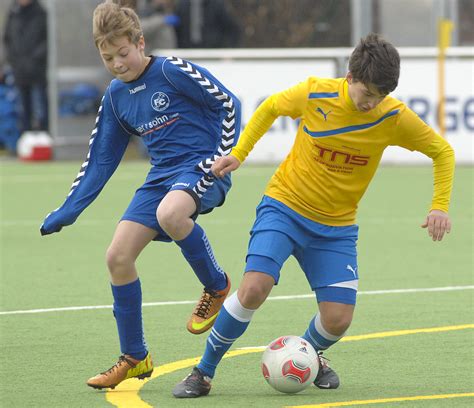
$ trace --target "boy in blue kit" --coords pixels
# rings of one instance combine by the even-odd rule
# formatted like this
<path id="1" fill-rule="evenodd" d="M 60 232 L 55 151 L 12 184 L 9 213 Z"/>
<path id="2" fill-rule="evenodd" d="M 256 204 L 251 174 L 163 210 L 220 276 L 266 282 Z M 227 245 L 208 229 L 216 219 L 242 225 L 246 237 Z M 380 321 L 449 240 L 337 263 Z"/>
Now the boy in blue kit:
<path id="1" fill-rule="evenodd" d="M 215 180 L 210 170 L 215 160 L 229 153 L 238 138 L 240 127 L 240 101 L 205 69 L 178 58 L 145 56 L 144 51 L 145 44 L 138 17 L 132 9 L 106 2 L 95 9 L 93 20 L 93 32 L 94 40 L 106 68 L 115 77 L 105 91 L 89 144 L 89 152 L 64 203 L 46 217 L 41 228 L 42 235 L 58 232 L 65 226 L 73 224 L 81 213 L 98 195 L 117 167 L 125 151 L 131 135 L 141 136 L 149 152 L 152 166 L 142 187 L 138 189 L 118 225 L 107 253 L 107 261 L 114 300 L 113 308 L 119 334 L 122 356 L 112 368 L 88 380 L 87 385 L 98 389 L 113 388 L 125 379 L 149 377 L 153 370 L 153 364 L 144 339 L 141 308 L 142 294 L 135 261 L 146 245 L 152 241 L 173 241 L 180 247 L 183 254 L 204 287 L 203 294 L 186 326 L 191 333 L 200 334 L 211 327 L 230 289 L 230 280 L 217 263 L 205 233 L 195 220 L 199 214 L 207 213 L 223 203 L 231 184 L 230 177 Z"/>

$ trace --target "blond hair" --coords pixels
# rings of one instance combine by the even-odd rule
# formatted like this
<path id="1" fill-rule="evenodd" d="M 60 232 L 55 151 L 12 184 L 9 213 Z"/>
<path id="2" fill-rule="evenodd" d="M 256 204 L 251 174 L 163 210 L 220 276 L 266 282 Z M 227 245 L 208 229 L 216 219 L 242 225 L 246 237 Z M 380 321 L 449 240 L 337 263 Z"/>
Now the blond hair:
<path id="1" fill-rule="evenodd" d="M 118 39 L 125 36 L 134 44 L 138 43 L 143 34 L 139 19 L 137 15 L 133 9 L 127 7 L 123 7 L 111 1 L 106 2 L 98 5 L 94 11 L 93 18 L 93 36 L 96 47 L 99 48 L 105 43 L 113 43 Z"/>

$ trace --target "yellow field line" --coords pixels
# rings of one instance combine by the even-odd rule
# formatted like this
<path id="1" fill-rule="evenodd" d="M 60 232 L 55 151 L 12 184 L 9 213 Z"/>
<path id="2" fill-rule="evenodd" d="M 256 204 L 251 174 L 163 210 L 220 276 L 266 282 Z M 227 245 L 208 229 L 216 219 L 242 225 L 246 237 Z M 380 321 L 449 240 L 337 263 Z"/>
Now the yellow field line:
<path id="1" fill-rule="evenodd" d="M 474 397 L 474 393 L 459 393 L 457 394 L 441 394 L 437 395 L 415 396 L 409 397 L 387 398 L 371 400 L 357 400 L 341 402 L 333 402 L 313 405 L 309 405 L 289 406 L 285 408 L 324 408 L 339 407 L 352 406 L 374 404 L 397 402 L 414 401 L 430 400 L 443 399 L 458 398 L 467 397 Z"/>
<path id="2" fill-rule="evenodd" d="M 145 384 L 155 378 L 186 368 L 193 367 L 199 363 L 201 356 L 161 365 L 155 368 L 151 377 L 144 380 L 130 379 L 121 383 L 113 390 L 107 390 L 106 395 L 106 400 L 110 403 L 118 408 L 154 408 L 141 399 L 138 393 Z M 350 336 L 345 337 L 340 341 L 356 341 L 424 333 L 431 333 L 470 329 L 474 329 L 474 324 L 465 324 L 461 325 L 393 331 L 374 333 L 364 335 Z M 251 353 L 262 352 L 263 347 L 255 347 L 251 348 L 239 349 L 225 353 L 224 358 L 229 358 Z M 347 406 L 349 402 L 355 405 L 354 401 L 337 403 L 346 405 L 317 405 L 305 406 L 305 408 L 314 407 L 328 407 Z M 355 401 L 359 404 L 380 403 L 378 402 L 366 402 L 368 401 L 393 402 L 398 399 L 388 400 L 370 400 L 359 402 Z M 444 398 L 455 398 L 453 397 L 431 396 L 421 397 L 404 397 L 408 398 L 433 399 Z M 448 395 L 471 396 L 462 394 L 446 394 Z"/>
<path id="3" fill-rule="evenodd" d="M 123 382 L 117 386 L 114 390 L 108 390 L 106 394 L 106 400 L 118 408 L 153 408 L 153 407 L 141 399 L 138 394 L 141 388 L 148 382 L 160 376 L 164 375 L 186 368 L 192 367 L 198 364 L 202 356 L 192 358 L 165 364 L 155 368 L 151 377 L 144 380 L 140 380 L 133 378 Z M 251 353 L 262 352 L 264 348 L 260 347 L 241 349 L 231 351 L 225 354 L 223 358 L 228 358 Z"/>
<path id="4" fill-rule="evenodd" d="M 469 329 L 474 328 L 474 324 L 466 324 L 462 325 L 439 327 L 417 329 L 403 330 L 383 332 L 374 333 L 362 335 L 352 336 L 348 336 L 340 340 L 341 342 L 350 341 L 368 340 L 369 339 L 382 338 L 408 335 L 412 334 L 429 333 L 442 332 L 460 330 Z"/>

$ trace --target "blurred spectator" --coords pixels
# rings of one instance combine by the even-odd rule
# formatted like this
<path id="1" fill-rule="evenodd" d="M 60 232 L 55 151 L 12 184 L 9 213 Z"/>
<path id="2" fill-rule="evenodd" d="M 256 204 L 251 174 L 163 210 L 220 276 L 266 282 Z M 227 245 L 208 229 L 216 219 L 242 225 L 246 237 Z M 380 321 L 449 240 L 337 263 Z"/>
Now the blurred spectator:
<path id="1" fill-rule="evenodd" d="M 235 17 L 229 10 L 225 0 L 176 0 L 176 13 L 180 20 L 176 28 L 179 48 L 231 48 L 239 46 L 241 28 Z"/>
<path id="2" fill-rule="evenodd" d="M 6 58 L 12 69 L 15 83 L 19 91 L 22 108 L 21 122 L 23 131 L 28 130 L 48 130 L 47 66 L 47 16 L 45 10 L 37 0 L 15 0 L 8 13 L 4 35 Z"/>
<path id="3" fill-rule="evenodd" d="M 123 7 L 126 7 L 131 8 L 136 11 L 138 6 L 138 0 L 108 0 L 108 2 L 111 2 L 119 5 Z"/>
<path id="4" fill-rule="evenodd" d="M 174 12 L 174 0 L 147 0 L 147 3 L 144 12 L 140 13 L 140 19 L 142 28 L 146 42 L 145 44 L 147 53 L 149 54 L 156 50 L 176 48 L 177 44 L 176 32 L 174 27 L 179 23 L 179 18 Z"/>
<path id="5" fill-rule="evenodd" d="M 137 0 L 108 0 L 114 3 L 118 4 L 123 7 L 128 7 L 134 9 L 140 17 L 141 26 L 146 40 L 145 46 L 147 54 L 151 54 L 154 50 L 176 48 L 177 44 L 176 34 L 174 26 L 178 23 L 179 19 L 174 12 L 174 0 L 146 0 L 144 5 Z"/>
<path id="6" fill-rule="evenodd" d="M 13 80 L 11 72 L 4 67 L 0 60 L 0 148 L 5 148 L 8 153 L 13 156 L 16 154 L 16 150 L 17 142 L 20 136 L 20 131 L 18 125 L 18 98 L 16 90 L 13 85 Z"/>

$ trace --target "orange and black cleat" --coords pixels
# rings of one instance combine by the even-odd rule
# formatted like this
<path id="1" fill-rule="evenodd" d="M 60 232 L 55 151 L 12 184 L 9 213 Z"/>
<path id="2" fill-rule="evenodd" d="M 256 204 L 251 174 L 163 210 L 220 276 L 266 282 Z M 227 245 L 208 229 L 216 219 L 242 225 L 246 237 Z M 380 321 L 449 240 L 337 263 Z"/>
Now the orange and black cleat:
<path id="1" fill-rule="evenodd" d="M 204 289 L 203 293 L 192 314 L 187 324 L 188 331 L 194 334 L 200 334 L 210 329 L 212 326 L 230 290 L 231 285 L 229 277 L 226 274 L 227 282 L 227 287 L 219 291 Z"/>
<path id="2" fill-rule="evenodd" d="M 87 385 L 93 388 L 98 389 L 108 388 L 113 389 L 120 383 L 125 380 L 131 378 L 145 379 L 145 378 L 150 377 L 153 371 L 153 364 L 150 353 L 148 353 L 144 360 L 137 360 L 128 355 L 121 355 L 117 363 L 108 370 L 97 375 L 91 378 L 87 381 Z"/>

